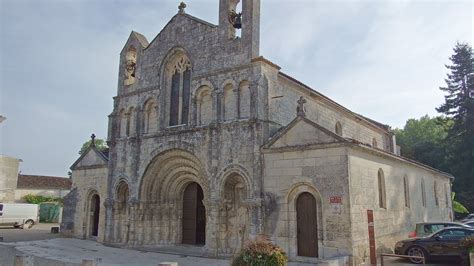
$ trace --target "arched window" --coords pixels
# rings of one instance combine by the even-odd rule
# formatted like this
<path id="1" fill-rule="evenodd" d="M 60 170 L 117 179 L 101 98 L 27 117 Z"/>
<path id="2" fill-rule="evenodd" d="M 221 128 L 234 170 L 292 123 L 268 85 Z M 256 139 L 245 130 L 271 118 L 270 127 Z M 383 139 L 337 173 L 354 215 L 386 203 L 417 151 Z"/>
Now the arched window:
<path id="1" fill-rule="evenodd" d="M 407 176 L 405 175 L 403 179 L 404 185 L 404 195 L 405 203 L 405 207 L 409 208 L 410 206 L 410 204 L 409 185 Z"/>
<path id="2" fill-rule="evenodd" d="M 385 185 L 384 174 L 382 169 L 379 169 L 378 174 L 378 187 L 379 203 L 379 207 L 382 208 L 386 208 L 386 196 Z"/>
<path id="3" fill-rule="evenodd" d="M 197 108 L 197 112 L 198 110 L 197 116 L 198 124 L 201 125 L 205 125 L 209 124 L 212 120 L 213 116 L 212 115 L 212 92 L 210 88 L 206 86 L 202 86 L 197 92 L 197 102 L 196 100 Z"/>
<path id="4" fill-rule="evenodd" d="M 377 141 L 374 137 L 372 141 L 372 146 L 373 148 L 377 148 L 378 147 L 377 142 Z"/>
<path id="5" fill-rule="evenodd" d="M 156 103 L 152 100 L 150 99 L 145 103 L 144 112 L 144 133 L 149 133 L 156 132 L 158 127 L 158 122 L 157 107 Z"/>
<path id="6" fill-rule="evenodd" d="M 340 122 L 338 122 L 340 121 L 336 122 L 335 127 L 335 133 L 340 136 L 342 136 L 342 126 Z"/>
<path id="7" fill-rule="evenodd" d="M 434 190 L 434 194 L 435 202 L 436 206 L 439 206 L 438 191 L 437 187 L 437 183 L 438 182 L 434 181 L 433 190 Z"/>
<path id="8" fill-rule="evenodd" d="M 425 207 L 426 207 L 426 201 L 425 186 L 424 179 L 422 179 L 421 182 L 421 188 L 422 206 Z"/>
<path id="9" fill-rule="evenodd" d="M 239 97 L 238 102 L 239 100 L 239 118 L 243 119 L 250 118 L 250 106 L 251 100 L 250 89 L 250 85 L 248 81 L 243 81 L 239 86 Z"/>
<path id="10" fill-rule="evenodd" d="M 224 107 L 224 121 L 228 121 L 232 120 L 236 118 L 237 110 L 237 100 L 235 96 L 234 89 L 232 85 L 233 84 L 229 84 L 224 87 L 224 101 L 223 99 Z"/>
<path id="11" fill-rule="evenodd" d="M 176 58 L 171 68 L 171 82 L 170 105 L 170 114 L 169 125 L 171 126 L 183 124 L 188 124 L 189 116 L 190 93 L 191 77 L 191 65 L 188 59 L 183 55 Z"/>
<path id="12" fill-rule="evenodd" d="M 450 186 L 451 185 L 447 184 L 445 186 L 445 195 L 446 207 L 449 207 L 449 203 L 451 196 L 449 192 L 449 188 Z"/>

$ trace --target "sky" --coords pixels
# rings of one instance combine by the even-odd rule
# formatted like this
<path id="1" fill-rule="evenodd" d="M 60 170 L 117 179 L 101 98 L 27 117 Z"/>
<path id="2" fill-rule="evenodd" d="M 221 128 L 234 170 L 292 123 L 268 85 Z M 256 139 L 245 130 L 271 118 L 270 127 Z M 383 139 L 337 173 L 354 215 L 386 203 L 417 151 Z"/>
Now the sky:
<path id="1" fill-rule="evenodd" d="M 23 159 L 19 169 L 25 174 L 65 176 L 76 159 L 83 143 L 94 133 L 100 138 L 107 138 L 108 115 L 112 112 L 113 104 L 112 98 L 117 92 L 119 54 L 132 30 L 142 33 L 151 41 L 177 12 L 180 0 L 40 0 L 0 0 L 0 114 L 8 118 L 0 124 L 0 154 Z M 438 115 L 435 110 L 444 100 L 443 94 L 438 88 L 444 85 L 449 58 L 457 41 L 473 44 L 473 3 L 469 1 L 381 1 L 261 0 L 261 55 L 281 66 L 283 71 L 355 112 L 396 128 L 403 127 L 407 119 Z M 185 12 L 215 24 L 218 20 L 218 0 L 188 0 Z"/>

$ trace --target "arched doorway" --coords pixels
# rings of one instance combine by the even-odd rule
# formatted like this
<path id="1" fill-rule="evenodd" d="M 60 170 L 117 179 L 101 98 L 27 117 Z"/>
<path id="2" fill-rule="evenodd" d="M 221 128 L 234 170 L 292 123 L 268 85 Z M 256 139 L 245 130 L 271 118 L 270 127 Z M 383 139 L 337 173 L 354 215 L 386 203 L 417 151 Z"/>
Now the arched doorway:
<path id="1" fill-rule="evenodd" d="M 194 182 L 188 185 L 184 191 L 183 196 L 183 207 L 182 230 L 182 244 L 202 245 L 206 244 L 205 243 L 206 211 L 203 202 L 204 197 L 202 187 L 198 184 Z"/>
<path id="2" fill-rule="evenodd" d="M 298 197 L 296 202 L 297 222 L 297 252 L 298 256 L 314 257 L 318 257 L 318 251 L 317 218 L 317 210 L 316 201 L 313 195 L 307 192 L 302 192 Z"/>
<path id="3" fill-rule="evenodd" d="M 94 193 L 90 199 L 89 208 L 89 236 L 94 237 L 98 237 L 99 225 L 100 203 L 100 199 L 99 195 L 95 194 Z"/>

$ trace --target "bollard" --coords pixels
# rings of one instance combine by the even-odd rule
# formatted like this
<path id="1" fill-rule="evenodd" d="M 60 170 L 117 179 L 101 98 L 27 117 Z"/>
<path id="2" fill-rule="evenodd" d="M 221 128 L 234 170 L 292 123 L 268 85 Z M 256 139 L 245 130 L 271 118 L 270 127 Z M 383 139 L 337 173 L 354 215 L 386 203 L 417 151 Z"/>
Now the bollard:
<path id="1" fill-rule="evenodd" d="M 51 233 L 55 233 L 53 234 L 59 233 L 59 227 L 51 227 Z"/>
<path id="2" fill-rule="evenodd" d="M 33 257 L 28 255 L 16 255 L 15 259 L 14 266 L 33 266 Z"/>
<path id="3" fill-rule="evenodd" d="M 0 242 L 3 242 L 4 241 L 4 237 L 2 236 L 0 236 Z"/>
<path id="4" fill-rule="evenodd" d="M 162 262 L 157 265 L 159 266 L 178 266 L 178 263 L 176 262 Z"/>
<path id="5" fill-rule="evenodd" d="M 94 259 L 83 259 L 82 262 L 82 266 L 99 266 L 101 264 L 102 260 L 101 258 L 98 258 Z"/>

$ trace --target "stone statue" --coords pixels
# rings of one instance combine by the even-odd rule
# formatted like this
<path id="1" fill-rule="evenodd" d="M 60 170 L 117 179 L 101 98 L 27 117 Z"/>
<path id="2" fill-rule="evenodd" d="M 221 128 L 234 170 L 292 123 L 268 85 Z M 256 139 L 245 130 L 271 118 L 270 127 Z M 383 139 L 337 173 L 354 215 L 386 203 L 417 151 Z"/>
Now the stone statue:
<path id="1" fill-rule="evenodd" d="M 221 209 L 224 213 L 224 236 L 223 234 L 224 242 L 224 246 L 221 248 L 225 249 L 229 254 L 234 248 L 234 252 L 240 250 L 243 246 L 246 239 L 249 220 L 249 215 L 248 208 L 243 203 L 243 194 L 244 186 L 242 183 L 238 183 L 234 188 L 233 194 L 231 199 L 224 199 L 222 208 Z"/>
<path id="2" fill-rule="evenodd" d="M 133 48 L 129 50 L 126 55 L 126 61 L 125 72 L 126 78 L 124 82 L 124 84 L 128 86 L 129 85 L 133 84 L 135 81 L 136 61 L 137 54 L 135 50 Z"/>

